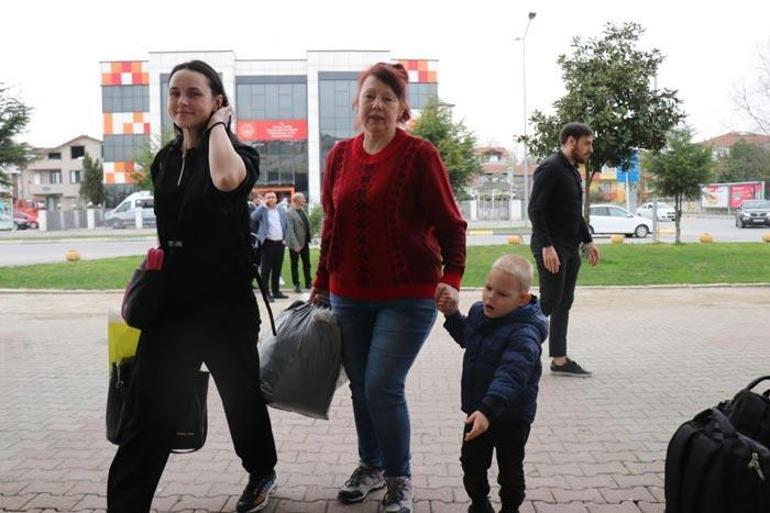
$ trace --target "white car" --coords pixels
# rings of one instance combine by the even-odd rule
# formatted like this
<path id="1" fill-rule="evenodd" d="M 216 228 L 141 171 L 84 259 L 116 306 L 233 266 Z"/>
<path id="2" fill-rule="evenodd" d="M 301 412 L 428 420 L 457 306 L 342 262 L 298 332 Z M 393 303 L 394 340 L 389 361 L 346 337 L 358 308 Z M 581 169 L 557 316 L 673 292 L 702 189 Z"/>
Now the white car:
<path id="1" fill-rule="evenodd" d="M 121 229 L 130 226 L 136 226 L 136 221 L 137 209 L 142 208 L 142 220 L 144 226 L 155 226 L 156 221 L 153 207 L 154 203 L 153 193 L 150 191 L 139 191 L 131 194 L 127 197 L 115 208 L 105 213 L 105 224 L 116 229 Z"/>
<path id="2" fill-rule="evenodd" d="M 657 211 L 658 221 L 675 221 L 675 209 L 666 203 L 662 202 L 657 202 Z M 653 202 L 647 202 L 640 206 L 636 211 L 636 215 L 652 219 L 653 215 Z"/>
<path id="3" fill-rule="evenodd" d="M 645 238 L 652 230 L 651 220 L 645 217 L 632 215 L 629 211 L 615 205 L 609 204 L 596 204 L 590 206 L 590 218 L 589 231 L 593 234 L 623 234 L 641 238 Z"/>

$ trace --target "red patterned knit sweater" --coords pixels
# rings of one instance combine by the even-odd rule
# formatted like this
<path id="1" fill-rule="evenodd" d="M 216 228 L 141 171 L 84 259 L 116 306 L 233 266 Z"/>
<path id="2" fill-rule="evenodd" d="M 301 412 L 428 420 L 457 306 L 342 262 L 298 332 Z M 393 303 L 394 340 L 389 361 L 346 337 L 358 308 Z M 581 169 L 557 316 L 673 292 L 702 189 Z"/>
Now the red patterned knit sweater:
<path id="1" fill-rule="evenodd" d="M 369 156 L 363 149 L 363 134 L 337 143 L 329 152 L 323 182 L 322 200 L 325 215 L 322 232 L 321 252 L 314 286 L 340 296 L 359 300 L 385 300 L 405 298 L 432 298 L 438 283 L 443 282 L 459 289 L 465 265 L 466 225 L 454 201 L 447 173 L 437 150 L 430 142 L 410 135 L 399 128 L 394 138 L 381 152 Z"/>

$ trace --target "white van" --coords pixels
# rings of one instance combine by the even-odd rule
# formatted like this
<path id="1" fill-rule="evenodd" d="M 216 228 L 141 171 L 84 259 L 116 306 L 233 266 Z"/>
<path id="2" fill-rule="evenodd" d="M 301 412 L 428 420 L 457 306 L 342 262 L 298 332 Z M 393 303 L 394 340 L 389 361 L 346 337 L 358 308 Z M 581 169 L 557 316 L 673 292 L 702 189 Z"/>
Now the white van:
<path id="1" fill-rule="evenodd" d="M 115 229 L 121 229 L 130 226 L 136 226 L 136 218 L 138 209 L 142 208 L 142 223 L 144 227 L 155 226 L 156 221 L 154 211 L 154 199 L 152 191 L 139 191 L 129 195 L 114 209 L 105 213 L 105 224 Z"/>

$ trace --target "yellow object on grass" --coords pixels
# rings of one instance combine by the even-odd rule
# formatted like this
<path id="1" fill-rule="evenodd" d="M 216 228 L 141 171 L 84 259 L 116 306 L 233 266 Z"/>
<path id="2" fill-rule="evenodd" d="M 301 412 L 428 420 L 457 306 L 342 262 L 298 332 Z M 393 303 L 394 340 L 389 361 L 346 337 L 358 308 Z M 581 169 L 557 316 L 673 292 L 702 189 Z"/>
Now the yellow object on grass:
<path id="1" fill-rule="evenodd" d="M 107 337 L 108 347 L 108 365 L 110 369 L 113 363 L 119 362 L 125 358 L 133 357 L 136 352 L 140 331 L 127 325 L 121 316 L 119 308 L 111 308 L 108 313 Z"/>

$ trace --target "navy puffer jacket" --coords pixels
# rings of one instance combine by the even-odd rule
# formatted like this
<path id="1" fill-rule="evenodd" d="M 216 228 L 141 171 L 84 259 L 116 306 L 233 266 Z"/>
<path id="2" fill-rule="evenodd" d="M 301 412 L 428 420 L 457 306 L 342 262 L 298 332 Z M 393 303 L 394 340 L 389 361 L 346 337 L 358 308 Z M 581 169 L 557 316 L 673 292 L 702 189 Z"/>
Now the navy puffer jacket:
<path id="1" fill-rule="evenodd" d="M 479 301 L 472 306 L 467 317 L 459 313 L 447 318 L 444 326 L 459 345 L 465 349 L 462 377 L 462 411 L 469 415 L 479 409 L 491 420 L 496 418 L 534 422 L 537 397 L 542 369 L 540 358 L 542 352 L 541 345 L 548 334 L 548 322 L 541 310 L 539 300 L 533 294 L 529 304 L 520 307 L 504 317 L 496 319 L 487 318 L 483 312 L 483 304 Z"/>

